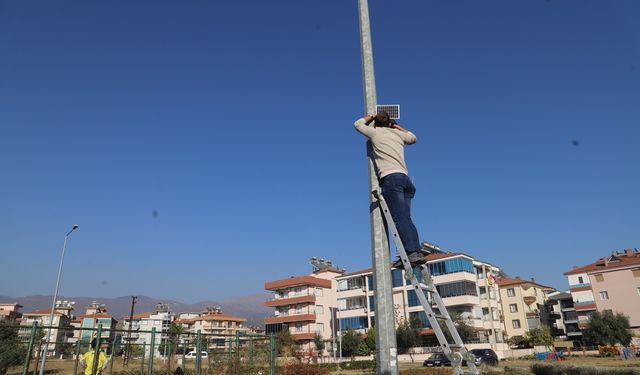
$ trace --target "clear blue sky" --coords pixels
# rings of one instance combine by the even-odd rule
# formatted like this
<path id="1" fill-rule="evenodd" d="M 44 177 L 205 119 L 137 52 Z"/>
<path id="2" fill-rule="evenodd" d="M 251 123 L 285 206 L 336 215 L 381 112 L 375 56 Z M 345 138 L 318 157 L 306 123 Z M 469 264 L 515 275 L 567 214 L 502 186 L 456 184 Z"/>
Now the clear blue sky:
<path id="1" fill-rule="evenodd" d="M 310 272 L 310 256 L 327 258 L 351 271 L 371 265 L 365 140 L 351 126 L 363 110 L 356 0 L 324 1 L 58 1 L 0 1 L 0 232 L 2 261 L 0 295 L 52 294 L 64 235 L 74 222 L 81 226 L 69 242 L 60 292 L 64 295 L 115 296 L 138 294 L 191 302 L 260 293 L 265 281 Z M 421 238 L 502 266 L 509 275 L 531 278 L 558 288 L 568 288 L 562 273 L 623 248 L 640 247 L 640 2 L 634 0 L 370 1 L 379 103 L 401 103 L 401 124 L 418 134 L 419 142 L 407 150 L 408 165 L 418 191 L 412 210 Z"/>

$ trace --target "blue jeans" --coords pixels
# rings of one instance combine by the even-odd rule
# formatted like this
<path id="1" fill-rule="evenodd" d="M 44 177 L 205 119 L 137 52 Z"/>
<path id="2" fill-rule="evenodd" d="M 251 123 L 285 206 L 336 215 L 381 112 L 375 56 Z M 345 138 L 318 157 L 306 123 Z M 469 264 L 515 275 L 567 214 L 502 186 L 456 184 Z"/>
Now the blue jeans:
<path id="1" fill-rule="evenodd" d="M 411 200 L 414 196 L 416 191 L 415 187 L 408 176 L 402 173 L 393 173 L 386 176 L 381 179 L 382 195 L 386 201 L 405 250 L 408 253 L 414 252 L 421 249 L 417 230 L 411 218 Z"/>

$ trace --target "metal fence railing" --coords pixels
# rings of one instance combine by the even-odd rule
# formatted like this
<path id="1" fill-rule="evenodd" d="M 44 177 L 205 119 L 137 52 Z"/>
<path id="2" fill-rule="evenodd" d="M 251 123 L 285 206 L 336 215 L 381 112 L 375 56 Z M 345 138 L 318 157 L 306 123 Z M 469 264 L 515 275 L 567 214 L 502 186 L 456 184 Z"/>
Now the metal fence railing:
<path id="1" fill-rule="evenodd" d="M 204 333 L 199 330 L 195 332 L 173 332 L 169 330 L 121 330 L 100 326 L 96 328 L 52 327 L 52 334 L 47 341 L 49 327 L 34 322 L 31 326 L 13 325 L 11 329 L 15 330 L 14 337 L 23 357 L 21 375 L 38 375 L 44 361 L 44 373 L 52 373 L 102 375 L 135 374 L 145 375 L 174 374 L 179 366 L 185 374 L 205 375 L 233 369 L 233 373 L 258 373 L 275 375 L 277 353 L 275 336 L 257 335 L 238 331 L 234 334 L 222 334 Z M 91 359 L 102 357 L 108 359 L 105 365 Z M 46 344 L 48 357 L 42 358 Z M 92 349 L 91 341 L 96 342 Z"/>

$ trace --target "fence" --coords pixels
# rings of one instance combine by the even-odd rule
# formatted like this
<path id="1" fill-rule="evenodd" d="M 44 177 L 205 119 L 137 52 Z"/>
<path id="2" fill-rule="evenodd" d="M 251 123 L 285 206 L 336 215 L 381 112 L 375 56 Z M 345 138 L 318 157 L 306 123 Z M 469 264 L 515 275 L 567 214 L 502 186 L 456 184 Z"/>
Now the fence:
<path id="1" fill-rule="evenodd" d="M 173 374 L 178 366 L 187 373 L 198 375 L 218 373 L 222 371 L 231 374 L 258 373 L 275 375 L 277 357 L 275 336 L 245 334 L 237 331 L 233 334 L 190 332 L 172 332 L 168 330 L 158 331 L 154 328 L 150 330 L 134 330 L 130 331 L 106 328 L 99 324 L 97 328 L 52 327 L 51 339 L 47 341 L 48 326 L 39 326 L 37 322 L 33 322 L 32 326 L 13 326 L 17 333 L 17 337 L 24 348 L 24 359 L 21 375 L 37 375 L 42 364 L 44 348 L 48 344 L 48 353 L 52 355 L 45 359 L 45 372 L 59 372 L 76 375 L 82 373 L 113 375 L 123 374 L 132 375 L 138 374 L 143 375 Z M 90 370 L 83 367 L 82 356 L 93 350 L 93 358 L 99 358 L 101 351 L 109 359 L 103 369 L 98 369 L 98 361 L 89 361 L 92 366 Z M 91 348 L 91 340 L 95 340 L 95 347 Z"/>

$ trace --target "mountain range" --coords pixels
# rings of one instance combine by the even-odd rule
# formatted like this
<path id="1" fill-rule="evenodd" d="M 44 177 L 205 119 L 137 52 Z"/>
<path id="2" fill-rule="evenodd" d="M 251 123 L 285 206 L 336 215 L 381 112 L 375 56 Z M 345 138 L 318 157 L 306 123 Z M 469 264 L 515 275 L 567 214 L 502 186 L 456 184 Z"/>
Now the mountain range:
<path id="1" fill-rule="evenodd" d="M 256 294 L 247 296 L 232 298 L 219 301 L 205 301 L 189 304 L 167 299 L 160 299 L 144 296 L 138 296 L 134 312 L 136 314 L 154 311 L 157 303 L 161 302 L 168 305 L 171 312 L 177 313 L 192 312 L 201 312 L 207 307 L 220 307 L 224 313 L 241 317 L 247 319 L 247 326 L 264 327 L 263 318 L 273 315 L 273 310 L 264 306 L 264 302 L 268 299 L 268 294 Z M 93 302 L 104 304 L 108 312 L 119 321 L 130 315 L 132 296 L 126 296 L 114 298 L 94 297 L 81 297 L 59 296 L 56 300 L 75 302 L 75 315 L 84 315 L 86 307 Z M 28 312 L 43 309 L 50 309 L 53 297 L 45 295 L 31 295 L 33 296 L 20 297 L 0 296 L 0 303 L 17 303 L 23 306 L 21 312 Z"/>

